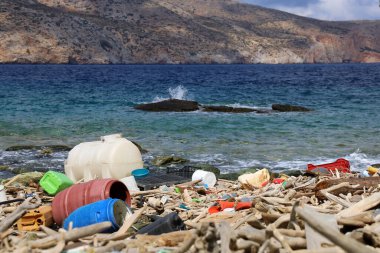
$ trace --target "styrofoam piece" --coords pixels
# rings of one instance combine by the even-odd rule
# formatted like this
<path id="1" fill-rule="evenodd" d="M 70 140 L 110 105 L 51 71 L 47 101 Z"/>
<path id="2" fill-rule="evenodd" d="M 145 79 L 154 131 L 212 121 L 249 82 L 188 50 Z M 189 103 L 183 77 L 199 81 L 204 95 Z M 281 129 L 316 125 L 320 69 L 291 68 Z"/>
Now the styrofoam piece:
<path id="1" fill-rule="evenodd" d="M 5 188 L 3 185 L 0 185 L 0 202 L 6 201 L 7 200 Z"/>

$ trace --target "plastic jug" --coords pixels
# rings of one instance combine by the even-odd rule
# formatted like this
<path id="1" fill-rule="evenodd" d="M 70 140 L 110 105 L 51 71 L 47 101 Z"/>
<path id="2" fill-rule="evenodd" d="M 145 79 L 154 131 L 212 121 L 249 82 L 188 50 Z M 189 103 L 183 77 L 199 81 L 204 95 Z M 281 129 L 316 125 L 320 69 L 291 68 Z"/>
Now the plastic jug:
<path id="1" fill-rule="evenodd" d="M 110 199 L 102 200 L 98 201 L 81 207 L 76 210 L 67 217 L 64 221 L 64 228 L 67 230 L 69 227 L 70 222 L 72 222 L 72 228 L 82 227 L 106 221 L 112 222 L 112 229 L 102 232 L 113 232 L 119 229 L 123 223 L 126 216 L 131 214 L 131 210 L 127 207 L 126 203 L 119 199 L 115 199 L 109 198 Z"/>
<path id="2" fill-rule="evenodd" d="M 55 195 L 59 192 L 73 185 L 73 182 L 64 174 L 57 172 L 53 171 L 49 171 L 44 174 L 44 176 L 40 179 L 39 183 L 40 185 L 47 193 L 51 195 Z"/>
<path id="3" fill-rule="evenodd" d="M 69 152 L 67 160 L 65 162 L 65 173 L 69 178 L 75 182 L 84 179 L 85 182 L 96 178 L 111 178 L 120 179 L 131 175 L 131 171 L 144 167 L 140 151 L 132 142 L 122 137 L 120 133 L 115 135 L 103 136 L 100 141 L 88 142 L 81 143 L 75 147 Z"/>
<path id="4" fill-rule="evenodd" d="M 140 234 L 157 235 L 185 229 L 185 225 L 182 220 L 175 211 L 171 213 L 158 219 L 152 223 L 141 229 L 136 233 Z"/>
<path id="5" fill-rule="evenodd" d="M 130 195 L 126 186 L 121 182 L 117 180 L 113 179 L 98 179 L 83 183 L 76 184 L 64 190 L 56 195 L 52 202 L 53 214 L 54 219 L 57 224 L 61 225 L 64 219 L 70 215 L 75 210 L 80 207 L 97 201 L 106 199 L 111 198 L 120 199 L 130 205 L 131 201 Z"/>
<path id="6" fill-rule="evenodd" d="M 270 174 L 268 170 L 269 169 L 263 169 L 253 173 L 244 174 L 238 177 L 238 181 L 243 184 L 247 184 L 253 187 L 260 188 L 266 185 L 266 184 L 270 179 Z"/>
<path id="7" fill-rule="evenodd" d="M 17 221 L 17 226 L 18 230 L 29 231 L 37 231 L 41 225 L 47 226 L 51 226 L 53 224 L 52 207 L 50 206 L 40 206 L 39 208 L 30 210 L 21 218 Z"/>

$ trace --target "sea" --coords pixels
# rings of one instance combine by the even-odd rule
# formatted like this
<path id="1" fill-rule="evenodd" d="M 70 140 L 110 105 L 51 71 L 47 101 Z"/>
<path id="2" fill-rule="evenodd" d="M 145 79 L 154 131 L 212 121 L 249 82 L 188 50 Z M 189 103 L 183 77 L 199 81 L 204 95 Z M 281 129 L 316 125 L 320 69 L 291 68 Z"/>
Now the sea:
<path id="1" fill-rule="evenodd" d="M 121 132 L 127 139 L 135 141 L 148 151 L 143 157 L 147 163 L 159 155 L 175 155 L 188 159 L 194 163 L 204 163 L 214 165 L 226 173 L 252 167 L 265 167 L 278 170 L 305 169 L 308 163 L 319 163 L 332 162 L 339 158 L 349 159 L 352 170 L 363 171 L 371 164 L 380 162 L 380 64 L 316 64 L 260 65 L 0 65 L 0 165 L 41 170 L 53 169 L 62 170 L 67 151 L 58 152 L 46 157 L 31 150 L 5 151 L 7 147 L 18 145 L 53 145 L 60 144 L 74 146 L 81 142 L 98 140 L 102 136 Z M 298 105 L 313 109 L 313 112 L 291 112 L 260 114 L 254 113 L 237 114 L 208 112 L 146 112 L 133 109 L 135 105 L 169 98 L 193 100 L 205 105 L 224 105 L 253 108 L 268 109 L 275 103 Z"/>

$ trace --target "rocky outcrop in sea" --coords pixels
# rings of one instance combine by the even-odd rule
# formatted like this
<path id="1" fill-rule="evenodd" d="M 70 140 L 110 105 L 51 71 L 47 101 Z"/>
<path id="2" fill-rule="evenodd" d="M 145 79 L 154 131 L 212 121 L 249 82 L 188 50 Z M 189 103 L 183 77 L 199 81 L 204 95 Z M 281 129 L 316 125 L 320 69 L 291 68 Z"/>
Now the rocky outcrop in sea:
<path id="1" fill-rule="evenodd" d="M 313 110 L 302 106 L 283 104 L 272 104 L 272 110 L 266 109 L 259 109 L 244 107 L 236 107 L 221 105 L 202 105 L 196 101 L 192 101 L 172 98 L 170 99 L 149 103 L 137 105 L 133 107 L 138 110 L 154 112 L 186 112 L 199 111 L 208 112 L 231 113 L 260 113 L 283 112 L 308 112 Z"/>

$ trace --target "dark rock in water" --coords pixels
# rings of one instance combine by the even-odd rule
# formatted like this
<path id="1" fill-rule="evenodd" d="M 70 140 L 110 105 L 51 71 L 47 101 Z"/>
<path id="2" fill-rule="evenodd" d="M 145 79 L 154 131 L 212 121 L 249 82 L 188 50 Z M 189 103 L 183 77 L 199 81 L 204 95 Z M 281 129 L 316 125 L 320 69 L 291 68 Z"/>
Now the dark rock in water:
<path id="1" fill-rule="evenodd" d="M 142 154 L 144 154 L 148 152 L 149 151 L 143 148 L 142 147 L 141 145 L 134 141 L 131 141 L 139 150 Z"/>
<path id="2" fill-rule="evenodd" d="M 223 179 L 227 180 L 236 181 L 240 175 L 239 173 L 235 172 L 232 173 L 222 174 L 219 176 L 219 179 Z"/>
<path id="3" fill-rule="evenodd" d="M 273 103 L 272 108 L 274 111 L 285 112 L 305 112 L 312 111 L 311 109 L 304 107 L 300 106 L 296 106 L 287 104 L 274 104 Z"/>
<path id="4" fill-rule="evenodd" d="M 371 166 L 375 168 L 379 168 L 380 170 L 380 163 L 376 164 L 372 164 Z"/>
<path id="5" fill-rule="evenodd" d="M 28 172 L 20 174 L 17 177 L 11 184 L 11 186 L 28 186 L 32 183 L 38 183 L 41 178 L 42 178 L 44 174 L 43 172 L 39 172 L 36 171 L 32 172 Z M 13 179 L 11 178 L 1 182 L 4 183 L 8 182 Z"/>
<path id="6" fill-rule="evenodd" d="M 52 151 L 53 152 L 70 151 L 72 148 L 68 146 L 64 145 L 46 145 L 42 146 L 34 145 L 15 145 L 17 146 L 12 146 L 5 149 L 5 151 L 12 151 L 31 150 L 46 150 L 48 149 Z"/>
<path id="7" fill-rule="evenodd" d="M 220 170 L 216 167 L 212 165 L 208 164 L 197 164 L 193 165 L 185 166 L 184 169 L 189 168 L 187 169 L 198 170 L 202 170 L 212 172 L 216 175 L 217 178 L 219 178 L 220 174 Z"/>
<path id="8" fill-rule="evenodd" d="M 9 166 L 4 165 L 0 165 L 0 171 L 5 171 L 9 170 Z"/>
<path id="9" fill-rule="evenodd" d="M 297 177 L 303 175 L 304 175 L 305 171 L 300 170 L 296 169 L 292 169 L 280 167 L 275 167 L 277 168 L 274 168 L 270 171 L 271 175 L 271 180 L 272 180 L 281 176 L 281 174 L 284 174 L 290 177 L 293 176 Z"/>
<path id="10" fill-rule="evenodd" d="M 268 113 L 272 111 L 268 110 L 262 110 L 250 108 L 241 107 L 219 106 L 215 106 L 201 105 L 195 101 L 182 100 L 174 99 L 171 99 L 158 102 L 145 104 L 137 105 L 133 108 L 140 110 L 158 112 L 162 111 L 183 112 L 189 112 L 194 111 L 201 110 L 205 112 L 213 112 L 234 113 L 248 113 L 252 112 L 261 113 Z"/>
<path id="11" fill-rule="evenodd" d="M 184 163 L 188 162 L 188 160 L 180 157 L 174 156 L 159 156 L 155 158 L 154 158 L 152 162 L 152 164 L 158 166 L 162 166 L 171 164 L 175 164 Z"/>
<path id="12" fill-rule="evenodd" d="M 211 106 L 203 105 L 201 109 L 205 112 L 216 112 L 235 113 L 248 113 L 252 112 L 259 113 L 269 113 L 272 111 L 270 110 L 256 109 L 243 107 L 239 107 L 221 106 Z"/>
<path id="13" fill-rule="evenodd" d="M 38 158 L 49 157 L 55 152 L 52 149 L 48 148 L 44 148 L 41 150 L 39 150 L 39 153 L 35 156 Z"/>
<path id="14" fill-rule="evenodd" d="M 225 174 L 221 174 L 219 178 L 222 179 L 230 180 L 234 181 L 238 179 L 239 176 L 248 173 L 254 173 L 258 171 L 259 170 L 264 169 L 264 167 L 253 167 L 245 169 L 235 172 Z"/>
<path id="15" fill-rule="evenodd" d="M 182 112 L 186 112 L 199 110 L 199 103 L 195 101 L 191 101 L 175 99 L 168 99 L 170 100 L 166 100 L 158 102 L 145 104 L 138 105 L 134 107 L 135 109 L 147 111 L 153 111 L 158 112 L 163 111 Z"/>
<path id="16" fill-rule="evenodd" d="M 202 106 L 202 111 L 207 112 L 217 112 L 234 113 L 242 113 L 257 112 L 258 110 L 250 108 L 245 108 L 241 107 L 235 108 L 237 107 L 223 106 Z"/>
<path id="17" fill-rule="evenodd" d="M 32 166 L 32 168 L 18 167 L 14 167 L 16 168 L 9 168 L 9 170 L 8 171 L 13 173 L 16 174 L 20 174 L 29 172 L 34 170 Z"/>

